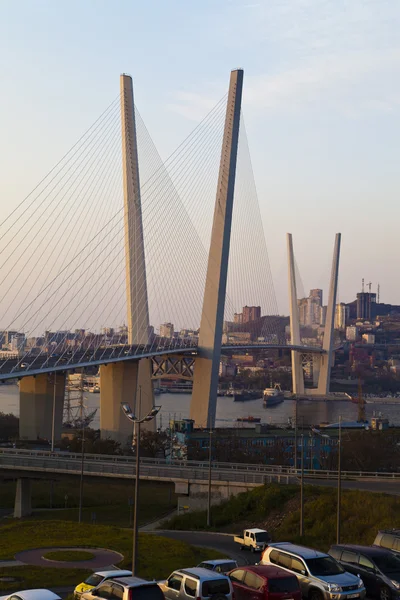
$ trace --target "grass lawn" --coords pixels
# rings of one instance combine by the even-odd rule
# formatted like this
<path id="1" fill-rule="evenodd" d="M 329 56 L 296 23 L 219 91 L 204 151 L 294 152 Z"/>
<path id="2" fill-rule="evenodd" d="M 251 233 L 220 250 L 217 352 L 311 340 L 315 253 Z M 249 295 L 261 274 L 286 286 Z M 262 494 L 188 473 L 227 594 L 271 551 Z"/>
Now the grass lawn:
<path id="1" fill-rule="evenodd" d="M 42 557 L 49 560 L 65 562 L 69 562 L 86 561 L 95 558 L 95 554 L 91 552 L 84 550 L 60 550 L 48 552 Z"/>
<path id="2" fill-rule="evenodd" d="M 124 527 L 129 527 L 131 507 L 128 500 L 134 496 L 134 482 L 121 480 L 111 481 L 97 481 L 86 478 L 84 485 L 84 497 L 83 520 L 90 523 L 94 512 L 96 523 Z M 32 506 L 34 511 L 33 519 L 78 521 L 79 491 L 79 478 L 69 478 L 61 481 L 53 481 L 53 507 L 58 510 L 48 510 L 50 505 L 51 484 L 47 481 L 32 481 Z M 177 507 L 177 498 L 174 492 L 174 484 L 142 481 L 140 485 L 139 512 L 139 524 L 142 525 L 165 515 Z M 0 507 L 5 508 L 13 508 L 15 498 L 15 482 L 4 482 L 0 487 Z"/>
<path id="3" fill-rule="evenodd" d="M 284 540 L 302 543 L 321 550 L 327 550 L 336 540 L 336 503 L 337 493 L 336 488 L 305 486 L 304 529 L 305 534 L 301 539 L 299 535 L 300 499 L 300 486 L 270 484 L 239 495 L 217 506 L 212 508 L 212 530 L 227 531 L 235 533 L 246 527 L 261 527 L 271 532 L 274 541 Z M 398 527 L 400 508 L 400 497 L 357 490 L 342 490 L 341 543 L 372 544 L 378 529 Z M 176 517 L 163 524 L 162 528 L 179 529 L 206 529 L 206 515 L 203 510 Z"/>
<path id="4" fill-rule="evenodd" d="M 0 559 L 12 559 L 17 552 L 31 548 L 73 546 L 85 548 L 100 547 L 114 550 L 123 554 L 124 558 L 118 566 L 131 569 L 132 551 L 132 532 L 129 530 L 100 525 L 81 524 L 61 521 L 33 521 L 27 520 L 0 526 L 0 535 L 2 542 L 0 549 Z M 161 579 L 167 577 L 173 570 L 196 565 L 202 560 L 221 557 L 220 552 L 194 547 L 182 542 L 148 534 L 139 534 L 139 558 L 138 575 L 148 579 Z M 57 587 L 65 585 L 77 585 L 87 576 L 87 572 L 75 569 L 37 568 L 29 567 L 0 568 L 0 577 L 8 576 L 25 577 L 24 571 L 27 578 L 22 582 L 25 587 Z M 9 589 L 21 589 L 21 585 L 12 584 Z M 1 590 L 6 584 L 0 583 Z"/>
<path id="5" fill-rule="evenodd" d="M 46 588 L 65 587 L 79 583 L 85 580 L 92 572 L 91 570 L 73 568 L 69 569 L 59 569 L 52 567 L 46 568 L 30 566 L 24 566 L 20 567 L 13 567 L 0 569 L 0 588 L 1 592 L 15 591 L 23 589 L 36 588 Z M 11 582 L 7 582 L 1 581 L 1 577 L 13 577 L 17 581 Z"/>

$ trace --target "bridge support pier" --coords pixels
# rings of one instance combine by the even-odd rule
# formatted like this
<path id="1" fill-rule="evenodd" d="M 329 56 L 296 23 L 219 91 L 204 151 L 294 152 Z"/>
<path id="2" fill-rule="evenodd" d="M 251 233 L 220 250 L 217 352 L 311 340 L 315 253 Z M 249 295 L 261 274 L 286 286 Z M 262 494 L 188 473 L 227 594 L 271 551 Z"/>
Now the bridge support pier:
<path id="1" fill-rule="evenodd" d="M 32 515 L 31 498 L 31 488 L 32 480 L 27 478 L 22 478 L 17 480 L 16 492 L 14 510 L 14 518 L 20 518 Z"/>
<path id="2" fill-rule="evenodd" d="M 57 372 L 56 376 L 53 374 L 44 374 L 22 378 L 20 382 L 20 415 L 19 434 L 21 439 L 30 440 L 35 440 L 39 438 L 51 440 L 52 436 L 53 412 L 53 405 L 55 408 L 55 417 L 54 422 L 55 426 L 54 437 L 56 441 L 61 439 L 64 400 L 65 392 L 65 375 Z"/>
<path id="3" fill-rule="evenodd" d="M 103 439 L 110 438 L 123 444 L 129 443 L 133 433 L 132 423 L 125 416 L 121 408 L 121 403 L 129 403 L 136 416 L 147 414 L 153 407 L 153 394 L 151 376 L 151 359 L 142 359 L 138 361 L 131 361 L 116 363 L 100 366 L 100 385 L 101 389 L 100 410 L 100 423 L 101 435 Z M 144 423 L 140 428 L 155 431 L 155 418 L 152 422 Z M 141 386 L 141 406 L 139 406 L 139 386 Z"/>
<path id="4" fill-rule="evenodd" d="M 297 301 L 297 287 L 296 282 L 294 258 L 292 234 L 287 233 L 288 264 L 289 297 L 290 307 L 290 322 L 291 344 L 300 346 L 301 341 L 300 332 L 299 313 Z M 301 353 L 292 349 L 291 353 L 292 375 L 292 384 L 293 394 L 300 395 L 304 395 L 304 375 L 301 362 Z"/>

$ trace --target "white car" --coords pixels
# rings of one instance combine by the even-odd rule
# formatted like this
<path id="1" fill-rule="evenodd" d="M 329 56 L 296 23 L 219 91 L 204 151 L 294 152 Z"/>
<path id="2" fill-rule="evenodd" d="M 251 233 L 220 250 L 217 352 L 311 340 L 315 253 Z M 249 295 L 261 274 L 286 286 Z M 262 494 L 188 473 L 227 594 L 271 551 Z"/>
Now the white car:
<path id="1" fill-rule="evenodd" d="M 60 596 L 47 589 L 33 589 L 24 591 L 15 592 L 9 595 L 0 596 L 0 600 L 61 600 Z"/>

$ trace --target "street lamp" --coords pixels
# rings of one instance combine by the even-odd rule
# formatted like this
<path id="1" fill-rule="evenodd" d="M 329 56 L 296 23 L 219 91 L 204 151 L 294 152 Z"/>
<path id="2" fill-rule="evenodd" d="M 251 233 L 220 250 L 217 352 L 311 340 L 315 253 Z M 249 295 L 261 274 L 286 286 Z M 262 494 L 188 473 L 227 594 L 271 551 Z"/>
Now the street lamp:
<path id="1" fill-rule="evenodd" d="M 208 485 L 208 494 L 207 517 L 207 526 L 210 527 L 211 523 L 211 495 L 212 473 L 212 431 L 210 427 L 209 434 L 209 462 Z"/>
<path id="2" fill-rule="evenodd" d="M 140 425 L 145 422 L 148 422 L 154 419 L 162 406 L 154 406 L 151 410 L 145 417 L 140 418 L 141 397 L 141 386 L 139 386 L 139 416 L 136 416 L 128 403 L 121 403 L 122 410 L 125 415 L 133 424 L 133 435 L 132 446 L 136 446 L 136 474 L 135 483 L 134 504 L 133 527 L 133 544 L 132 567 L 132 572 L 135 577 L 136 574 L 138 547 L 138 501 L 139 485 L 140 463 Z"/>
<path id="3" fill-rule="evenodd" d="M 301 473 L 300 496 L 300 530 L 299 532 L 301 538 L 304 533 L 304 436 L 305 435 L 301 434 Z"/>
<path id="4" fill-rule="evenodd" d="M 338 469 L 337 492 L 337 513 L 336 536 L 336 543 L 340 545 L 340 540 L 341 508 L 341 458 L 342 436 L 342 418 L 339 414 L 339 425 L 338 448 Z M 323 438 L 330 438 L 330 435 L 322 434 L 318 429 L 314 428 L 311 430 L 318 435 Z"/>

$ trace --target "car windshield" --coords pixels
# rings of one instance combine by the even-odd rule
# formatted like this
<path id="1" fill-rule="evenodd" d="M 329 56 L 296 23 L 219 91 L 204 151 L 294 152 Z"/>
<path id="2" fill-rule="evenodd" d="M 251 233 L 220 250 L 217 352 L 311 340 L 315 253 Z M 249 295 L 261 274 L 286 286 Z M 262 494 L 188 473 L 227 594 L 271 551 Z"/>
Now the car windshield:
<path id="1" fill-rule="evenodd" d="M 395 573 L 400 573 L 400 559 L 396 556 L 388 552 L 387 554 L 373 556 L 373 559 L 376 565 L 382 572 L 386 574 Z"/>
<path id="2" fill-rule="evenodd" d="M 333 558 L 329 557 L 321 557 L 319 558 L 308 559 L 305 561 L 309 569 L 311 574 L 315 576 L 325 576 L 336 575 L 346 572 Z"/>
<path id="3" fill-rule="evenodd" d="M 260 532 L 255 534 L 255 538 L 257 542 L 268 542 L 270 539 L 268 532 Z"/>
<path id="4" fill-rule="evenodd" d="M 88 585 L 95 586 L 97 586 L 103 579 L 103 577 L 97 574 L 93 574 L 87 578 L 84 583 Z"/>

